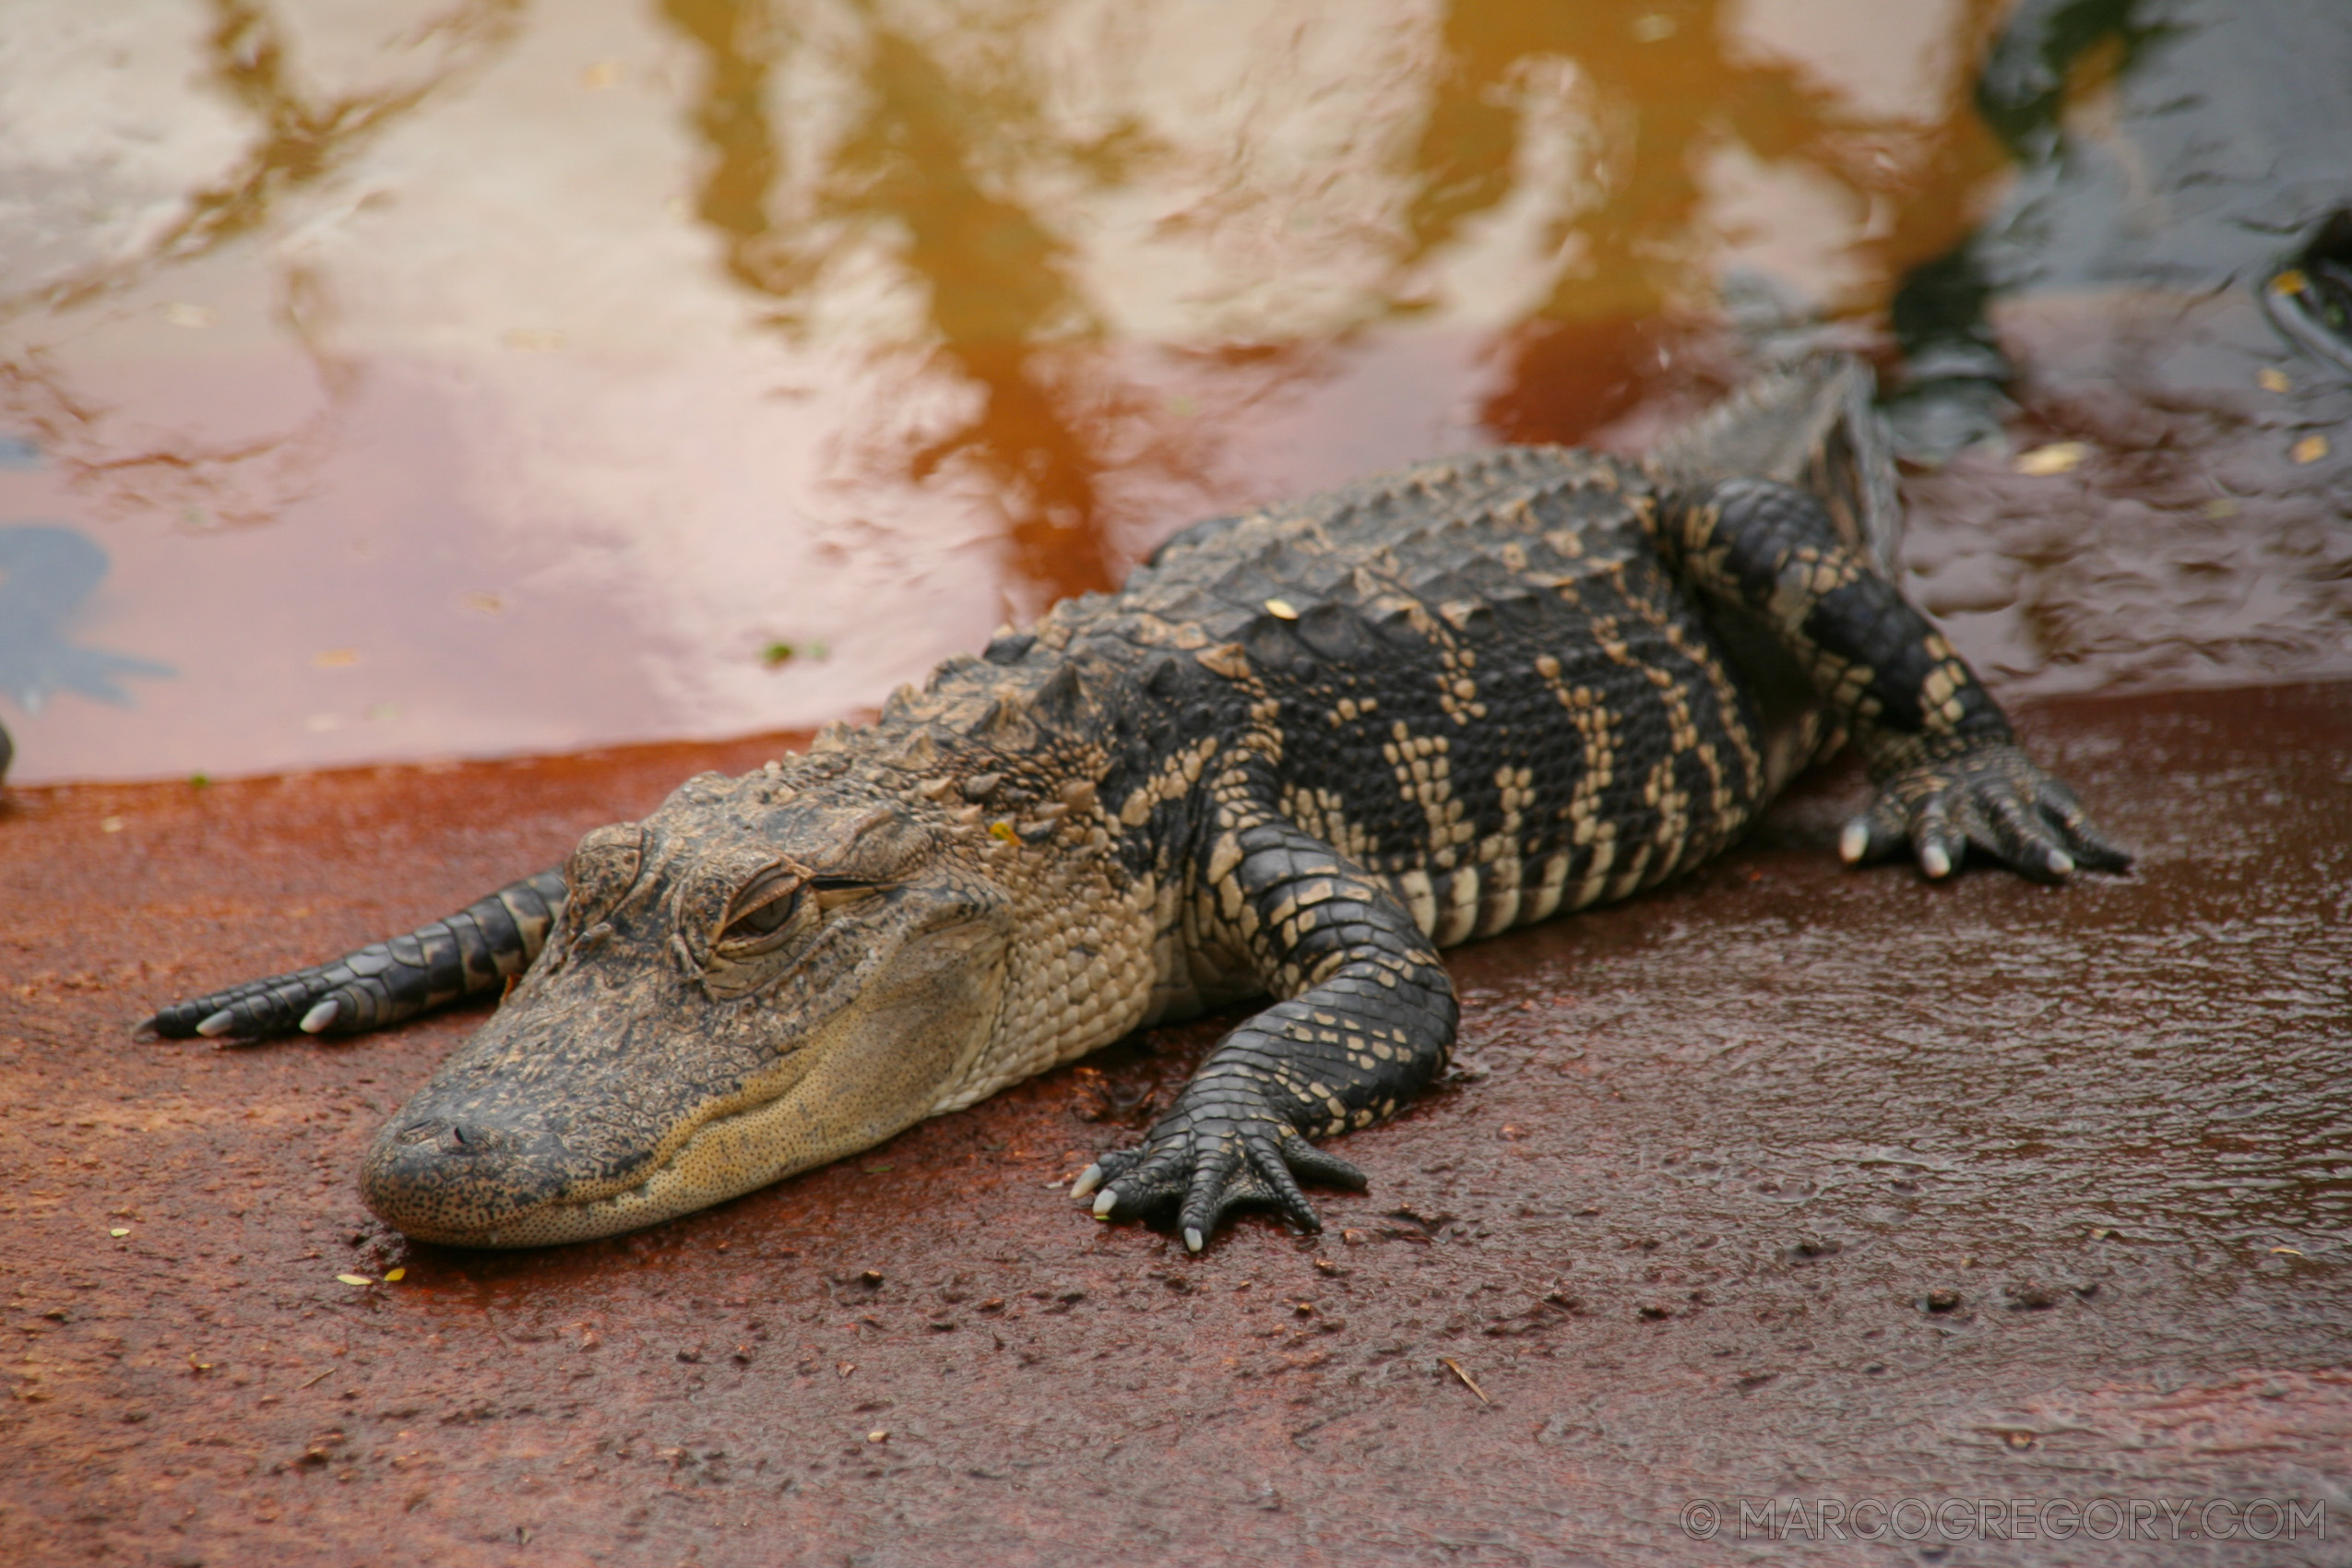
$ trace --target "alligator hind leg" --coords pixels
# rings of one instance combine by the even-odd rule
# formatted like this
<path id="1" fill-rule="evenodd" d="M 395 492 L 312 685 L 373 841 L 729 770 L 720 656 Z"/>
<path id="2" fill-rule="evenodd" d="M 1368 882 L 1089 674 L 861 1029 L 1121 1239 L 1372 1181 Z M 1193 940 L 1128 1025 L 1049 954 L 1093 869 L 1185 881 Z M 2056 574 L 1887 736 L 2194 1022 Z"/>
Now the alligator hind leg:
<path id="1" fill-rule="evenodd" d="M 334 962 L 250 982 L 163 1008 L 140 1027 L 165 1038 L 261 1037 L 300 1030 L 311 1033 L 350 1033 L 387 1026 L 439 1005 L 503 986 L 537 957 L 567 897 L 564 873 L 551 870 L 512 884 L 459 912 L 405 935 L 365 946 Z"/>
<path id="2" fill-rule="evenodd" d="M 2080 866 L 2122 872 L 2131 857 L 2099 835 L 2073 792 L 2022 753 L 1998 704 L 1946 640 L 1862 554 L 1843 541 L 1821 503 L 1802 490 L 1771 481 L 1734 478 L 1670 499 L 1657 520 L 1660 549 L 1685 582 L 1703 595 L 1761 619 L 1804 666 L 1821 700 L 1848 726 L 1880 790 L 1872 808 L 1847 828 L 1839 849 L 1848 862 L 1882 858 L 1908 842 L 1928 876 L 1941 878 L 1957 866 L 1972 844 L 2031 878 L 2057 881 Z"/>
<path id="3" fill-rule="evenodd" d="M 1180 1204 L 1179 1225 L 1187 1248 L 1198 1252 L 1229 1208 L 1245 1204 L 1272 1204 L 1307 1230 L 1320 1229 L 1319 1218 L 1297 1184 L 1301 1176 L 1361 1191 L 1366 1180 L 1353 1166 L 1307 1141 L 1371 1124 L 1399 1110 L 1442 1067 L 1455 1038 L 1459 1007 L 1433 945 L 1392 895 L 1326 844 L 1282 820 L 1266 818 L 1221 833 L 1210 849 L 1211 863 L 1238 855 L 1229 875 L 1208 877 L 1208 885 L 1230 890 L 1218 924 L 1253 959 L 1278 1002 L 1225 1037 L 1138 1149 L 1106 1154 L 1073 1188 L 1099 1218 L 1120 1218 Z"/>

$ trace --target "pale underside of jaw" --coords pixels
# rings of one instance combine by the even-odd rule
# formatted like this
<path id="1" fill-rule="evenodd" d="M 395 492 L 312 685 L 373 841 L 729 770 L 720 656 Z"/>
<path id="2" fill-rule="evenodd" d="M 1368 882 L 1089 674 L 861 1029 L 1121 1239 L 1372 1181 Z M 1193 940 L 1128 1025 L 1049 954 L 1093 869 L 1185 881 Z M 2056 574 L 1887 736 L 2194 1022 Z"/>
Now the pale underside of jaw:
<path id="1" fill-rule="evenodd" d="M 707 1148 L 776 1107 L 790 1091 L 706 1121 L 643 1176 L 625 1187 L 585 1196 L 556 1196 L 502 1218 L 496 1223 L 460 1234 L 452 1232 L 427 1238 L 440 1244 L 481 1248 L 528 1247 L 591 1240 L 637 1229 L 707 1207 L 767 1184 L 791 1172 L 783 1169 L 741 1171 L 737 1180 L 695 1181 L 683 1176 L 698 1147 Z"/>

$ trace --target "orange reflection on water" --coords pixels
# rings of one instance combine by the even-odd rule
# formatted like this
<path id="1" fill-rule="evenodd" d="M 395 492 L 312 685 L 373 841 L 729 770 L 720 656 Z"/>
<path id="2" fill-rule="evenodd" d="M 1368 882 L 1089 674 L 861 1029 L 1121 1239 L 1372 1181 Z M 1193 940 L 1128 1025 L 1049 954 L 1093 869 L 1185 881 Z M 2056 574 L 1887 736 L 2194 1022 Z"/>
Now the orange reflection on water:
<path id="1" fill-rule="evenodd" d="M 21 285 L 0 307 L 0 523 L 76 528 L 112 556 L 113 574 L 65 636 L 178 671 L 136 683 L 125 711 L 70 699 L 18 714 L 19 778 L 217 773 L 800 727 L 843 713 L 1063 594 L 1103 588 L 1183 522 L 1461 445 L 1501 439 L 1633 442 L 1737 375 L 1722 288 L 1743 269 L 1871 350 L 1901 276 L 1954 246 L 1999 194 L 2002 153 L 1968 104 L 1998 0 L 1589 4 L 1311 5 L 1016 0 L 951 8 L 838 0 L 592 0 L 528 10 L 513 0 L 334 13 L 239 0 L 154 0 L 95 13 L 72 0 L 22 0 L 0 64 L 0 179 L 31 196 L 0 229 L 0 261 Z"/>
<path id="2" fill-rule="evenodd" d="M 1727 152 L 1837 184 L 1871 214 L 1870 231 L 1820 238 L 1851 252 L 1847 296 L 1814 300 L 1859 318 L 1878 311 L 1901 271 L 1952 246 L 1971 215 L 1951 194 L 1997 169 L 1998 152 L 1973 115 L 1953 113 L 1960 73 L 1947 67 L 1940 92 L 1875 114 L 1737 29 L 1734 7 L 1706 5 L 1552 6 L 1464 0 L 1398 50 L 1379 50 L 1380 28 L 1308 10 L 1266 30 L 1270 57 L 1301 66 L 1287 84 L 1397 105 L 1396 129 L 1336 140 L 1346 163 L 1284 184 L 1283 149 L 1256 137 L 1257 103 L 1216 123 L 1254 82 L 1226 60 L 1206 123 L 1226 134 L 1189 140 L 1146 100 L 1069 114 L 1051 43 L 1086 6 L 998 6 L 981 26 L 895 25 L 888 6 L 839 6 L 818 26 L 754 0 L 667 0 L 661 14 L 698 48 L 703 75 L 695 124 L 709 148 L 695 211 L 724 237 L 729 272 L 776 305 L 764 321 L 792 335 L 812 330 L 829 270 L 858 255 L 895 273 L 921 313 L 896 349 L 973 397 L 944 426 L 858 444 L 859 472 L 876 482 L 958 476 L 999 519 L 1009 571 L 1050 598 L 1113 585 L 1126 559 L 1122 525 L 1173 520 L 1123 517 L 1121 491 L 1198 482 L 1232 444 L 1201 403 L 1246 409 L 1314 374 L 1316 352 L 1399 329 L 1477 333 L 1498 371 L 1478 403 L 1480 422 L 1503 439 L 1578 441 L 1669 388 L 1690 396 L 1721 389 L 1715 291 L 1726 245 L 1707 174 Z M 1089 228 L 1089 208 L 1157 196 L 1154 238 L 1272 273 L 1297 262 L 1348 279 L 1304 321 L 1265 321 L 1245 339 L 1207 333 L 1164 344 L 1212 374 L 1206 397 L 1156 398 L 1121 371 L 1119 306 L 1072 231 Z M 1094 68 L 1112 79 L 1187 65 L 1182 25 L 1096 30 Z M 1507 313 L 1482 300 L 1445 300 L 1448 267 L 1481 249 L 1477 231 L 1517 221 Z M 770 111 L 797 61 L 823 60 L 846 111 L 812 135 Z M 1353 82 L 1314 83 L 1306 30 L 1352 31 L 1372 68 Z M 1975 0 L 1952 11 L 1941 47 L 1955 65 L 1989 31 L 1995 6 Z M 1303 226 L 1327 231 L 1310 255 L 1252 230 Z M 1324 218 L 1324 195 L 1340 184 L 1370 203 Z M 1245 272 L 1215 284 L 1245 297 L 1258 280 Z"/>

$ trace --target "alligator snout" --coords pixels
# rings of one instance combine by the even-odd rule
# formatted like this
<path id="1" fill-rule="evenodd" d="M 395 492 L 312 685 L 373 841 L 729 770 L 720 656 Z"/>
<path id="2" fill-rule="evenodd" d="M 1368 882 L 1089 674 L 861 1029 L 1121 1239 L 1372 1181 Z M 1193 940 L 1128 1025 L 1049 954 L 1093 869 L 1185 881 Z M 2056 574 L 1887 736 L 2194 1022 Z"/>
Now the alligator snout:
<path id="1" fill-rule="evenodd" d="M 488 1118 L 420 1114 L 413 1108 L 396 1117 L 378 1133 L 364 1159 L 361 1174 L 362 1193 L 371 1209 L 403 1233 L 419 1240 L 470 1246 L 517 1244 L 527 1241 L 532 1217 L 559 1196 L 561 1144 L 546 1129 L 505 1124 Z"/>
<path id="2" fill-rule="evenodd" d="M 670 1076 L 657 1069 L 673 1055 L 689 1054 L 699 1042 L 693 1033 L 627 1015 L 604 988 L 565 975 L 582 993 L 552 1005 L 541 995 L 513 997 L 379 1130 L 362 1159 L 359 1186 L 370 1209 L 415 1240 L 467 1247 L 531 1246 L 607 1233 L 619 1226 L 588 1207 L 643 1178 L 700 1099 L 683 1091 L 658 1092 Z M 705 1051 L 705 1075 L 725 1078 L 725 1064 L 710 1063 Z"/>

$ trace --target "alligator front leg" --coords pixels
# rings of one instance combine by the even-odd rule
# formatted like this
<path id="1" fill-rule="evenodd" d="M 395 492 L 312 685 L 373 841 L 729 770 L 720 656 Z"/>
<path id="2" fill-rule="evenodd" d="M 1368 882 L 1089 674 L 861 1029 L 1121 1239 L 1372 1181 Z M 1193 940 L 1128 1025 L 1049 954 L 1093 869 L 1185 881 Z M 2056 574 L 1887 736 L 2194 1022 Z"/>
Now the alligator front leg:
<path id="1" fill-rule="evenodd" d="M 1452 984 L 1431 943 L 1388 891 L 1327 845 L 1282 820 L 1266 818 L 1227 831 L 1211 849 L 1212 890 L 1222 903 L 1220 923 L 1250 956 L 1278 1002 L 1225 1037 L 1139 1148 L 1103 1155 L 1073 1188 L 1100 1219 L 1123 1218 L 1181 1204 L 1178 1221 L 1186 1247 L 1197 1253 L 1230 1208 L 1246 1204 L 1272 1204 L 1308 1231 L 1321 1223 L 1298 1184 L 1301 1176 L 1361 1191 L 1367 1181 L 1355 1167 L 1307 1141 L 1362 1127 L 1395 1113 L 1441 1069 L 1455 1039 L 1459 1014 Z"/>
<path id="2" fill-rule="evenodd" d="M 407 934 L 363 947 L 334 962 L 250 982 L 163 1008 L 140 1027 L 165 1038 L 263 1037 L 300 1029 L 313 1034 L 350 1033 L 391 1025 L 435 1006 L 504 986 L 537 957 L 567 897 L 564 872 L 551 870 L 514 883 L 461 911 Z"/>
<path id="3" fill-rule="evenodd" d="M 1872 807 L 1846 828 L 1839 849 L 1848 863 L 1882 859 L 1908 843 L 1926 875 L 1939 879 L 1956 868 L 1972 845 L 2034 880 L 2059 881 L 2080 866 L 2116 873 L 2129 868 L 2131 856 L 2100 836 L 2073 791 L 2023 754 L 2000 707 L 1946 640 L 1860 552 L 1841 540 L 1826 510 L 1807 492 L 1771 481 L 1735 478 L 1670 500 L 1659 517 L 1660 549 L 1686 583 L 1707 597 L 1760 618 L 1806 667 L 1822 702 L 1847 725 L 1880 791 Z"/>

